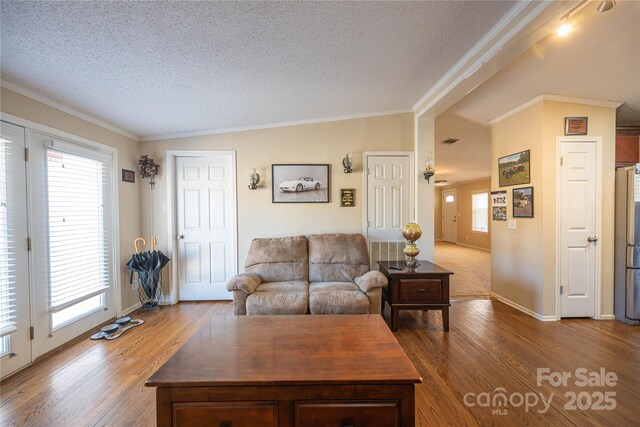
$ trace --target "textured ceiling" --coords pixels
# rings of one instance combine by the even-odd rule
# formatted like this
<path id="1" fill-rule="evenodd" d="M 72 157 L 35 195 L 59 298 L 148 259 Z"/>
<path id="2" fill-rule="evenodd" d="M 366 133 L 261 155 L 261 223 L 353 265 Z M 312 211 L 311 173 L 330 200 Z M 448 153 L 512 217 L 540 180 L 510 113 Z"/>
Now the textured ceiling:
<path id="1" fill-rule="evenodd" d="M 618 1 L 616 7 L 605 13 L 598 13 L 595 9 L 599 2 L 592 2 L 573 18 L 574 30 L 564 39 L 553 33 L 544 38 L 490 78 L 436 119 L 436 179 L 448 179 L 451 184 L 490 177 L 491 133 L 488 122 L 523 103 L 543 93 L 577 98 L 625 102 L 617 111 L 617 124 L 623 126 L 640 126 L 640 1 Z M 450 147 L 438 143 L 448 137 L 461 139 Z"/>
<path id="2" fill-rule="evenodd" d="M 355 2 L 28 2 L 1 1 L 1 76 L 7 81 L 141 137 L 319 119 L 340 116 L 390 112 L 408 109 L 423 95 L 516 3 L 511 1 Z"/>

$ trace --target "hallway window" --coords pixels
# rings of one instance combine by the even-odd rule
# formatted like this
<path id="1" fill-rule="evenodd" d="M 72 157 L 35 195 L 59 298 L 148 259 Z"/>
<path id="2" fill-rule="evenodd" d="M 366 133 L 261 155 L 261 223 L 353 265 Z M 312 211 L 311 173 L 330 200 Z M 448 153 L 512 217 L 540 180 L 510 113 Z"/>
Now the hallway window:
<path id="1" fill-rule="evenodd" d="M 488 232 L 488 192 L 482 192 L 478 193 L 472 194 L 472 231 L 479 232 Z"/>

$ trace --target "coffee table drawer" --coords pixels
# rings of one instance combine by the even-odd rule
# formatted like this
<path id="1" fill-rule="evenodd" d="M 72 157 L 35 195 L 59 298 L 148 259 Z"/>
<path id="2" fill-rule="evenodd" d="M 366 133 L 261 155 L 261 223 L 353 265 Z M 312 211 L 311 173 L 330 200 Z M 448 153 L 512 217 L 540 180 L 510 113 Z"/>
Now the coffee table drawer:
<path id="1" fill-rule="evenodd" d="M 295 402 L 295 427 L 358 427 L 362 426 L 393 427 L 399 426 L 399 401 L 307 401 L 303 402 Z"/>
<path id="2" fill-rule="evenodd" d="M 444 300 L 444 293 L 442 281 L 439 279 L 399 279 L 399 302 L 431 301 L 431 302 Z"/>
<path id="3" fill-rule="evenodd" d="M 257 401 L 255 402 L 182 402 L 172 404 L 172 426 L 193 426 L 204 425 L 232 427 L 278 426 L 278 421 L 277 417 L 278 409 L 278 402 L 268 401 Z"/>

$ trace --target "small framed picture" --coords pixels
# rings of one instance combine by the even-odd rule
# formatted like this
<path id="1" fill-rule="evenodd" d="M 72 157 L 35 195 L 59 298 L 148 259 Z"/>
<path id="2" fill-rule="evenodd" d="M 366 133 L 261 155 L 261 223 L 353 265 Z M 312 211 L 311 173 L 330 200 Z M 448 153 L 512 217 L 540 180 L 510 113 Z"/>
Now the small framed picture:
<path id="1" fill-rule="evenodd" d="M 349 189 L 340 189 L 340 198 L 341 202 L 340 206 L 343 207 L 355 207 L 355 189 L 351 188 Z"/>
<path id="2" fill-rule="evenodd" d="M 588 117 L 565 117 L 565 135 L 587 135 L 588 131 Z"/>
<path id="3" fill-rule="evenodd" d="M 130 170 L 122 169 L 122 181 L 124 182 L 135 183 L 135 172 Z"/>
<path id="4" fill-rule="evenodd" d="M 513 217 L 516 218 L 516 217 L 523 218 L 534 218 L 534 198 L 533 187 L 523 187 L 523 188 L 512 189 Z"/>
<path id="5" fill-rule="evenodd" d="M 272 203 L 329 203 L 329 164 L 272 164 Z"/>

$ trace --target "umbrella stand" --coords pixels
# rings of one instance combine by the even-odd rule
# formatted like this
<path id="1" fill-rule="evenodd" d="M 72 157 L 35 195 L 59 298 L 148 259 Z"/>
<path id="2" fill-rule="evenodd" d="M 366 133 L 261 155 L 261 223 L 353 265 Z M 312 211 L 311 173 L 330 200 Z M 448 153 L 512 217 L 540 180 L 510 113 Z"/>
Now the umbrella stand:
<path id="1" fill-rule="evenodd" d="M 162 295 L 162 276 L 160 271 L 159 274 L 142 275 L 142 278 L 139 272 L 138 275 L 138 291 L 139 299 L 142 305 L 142 308 L 148 311 L 155 311 L 159 310 L 159 302 Z"/>
<path id="2" fill-rule="evenodd" d="M 154 236 L 152 239 L 152 249 L 141 253 L 137 245 L 138 241 L 142 241 L 144 246 L 147 242 L 142 238 L 138 238 L 134 243 L 136 253 L 132 257 L 126 265 L 131 271 L 131 283 L 133 280 L 133 274 L 137 272 L 138 288 L 139 298 L 143 308 L 149 311 L 157 311 L 159 302 L 162 295 L 162 268 L 169 262 L 169 258 L 160 251 L 154 250 L 157 240 Z"/>

